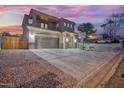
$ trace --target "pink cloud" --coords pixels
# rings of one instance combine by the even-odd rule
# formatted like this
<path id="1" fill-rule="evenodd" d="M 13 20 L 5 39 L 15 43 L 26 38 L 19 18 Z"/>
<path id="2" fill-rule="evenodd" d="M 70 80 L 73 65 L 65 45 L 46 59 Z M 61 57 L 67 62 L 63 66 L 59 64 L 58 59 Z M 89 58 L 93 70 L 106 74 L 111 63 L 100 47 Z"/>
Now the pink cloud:
<path id="1" fill-rule="evenodd" d="M 106 10 L 110 10 L 120 8 L 124 8 L 123 4 L 122 6 L 120 5 L 102 5 L 98 7 Z"/>
<path id="2" fill-rule="evenodd" d="M 53 6 L 46 5 L 42 6 L 38 5 L 22 5 L 20 6 L 16 5 L 14 6 L 0 6 L 0 12 L 6 11 L 9 10 L 14 11 L 19 14 L 28 14 L 30 11 L 30 9 L 34 8 L 32 9 L 42 8 L 46 8 L 46 12 L 50 13 L 54 13 L 59 11 L 59 6 L 55 5 L 56 6 L 51 5 Z"/>
<path id="3" fill-rule="evenodd" d="M 37 8 L 39 6 L 31 5 L 26 6 L 28 5 L 24 5 L 18 6 L 19 5 L 12 6 L 0 5 L 0 12 L 3 11 L 1 12 L 11 10 L 11 11 L 15 11 L 19 14 L 29 13 L 30 9 L 33 8 Z"/>
<path id="4" fill-rule="evenodd" d="M 0 27 L 0 32 L 6 32 L 18 34 L 22 33 L 22 29 L 21 26 L 17 25 L 12 25 L 14 26 L 10 26 Z"/>
<path id="5" fill-rule="evenodd" d="M 68 11 L 76 13 L 81 11 L 83 9 L 87 9 L 91 7 L 92 6 L 86 5 L 79 5 L 75 6 L 70 6 L 70 9 L 69 7 Z"/>
<path id="6" fill-rule="evenodd" d="M 58 5 L 54 5 L 50 6 L 51 5 L 47 5 L 43 6 L 39 6 L 39 7 L 48 9 L 47 10 L 47 12 L 54 13 L 54 12 L 58 12 L 59 10 L 59 6 Z"/>
<path id="7" fill-rule="evenodd" d="M 70 13 L 64 14 L 65 13 L 60 14 L 60 17 L 68 18 L 69 19 L 82 18 L 98 18 L 107 17 L 111 15 L 109 14 L 105 13 L 107 14 L 103 13 L 97 13 L 90 11 L 83 11 L 79 13 L 72 12 L 74 13 Z"/>
<path id="8" fill-rule="evenodd" d="M 0 5 L 0 12 L 7 10 L 6 9 L 6 8 L 4 5 Z"/>
<path id="9" fill-rule="evenodd" d="M 18 6 L 14 5 L 16 6 L 0 6 L 0 11 L 8 11 L 6 10 L 16 11 L 16 13 L 21 14 L 28 14 L 31 8 L 37 9 L 38 8 L 43 8 L 47 10 L 43 10 L 43 12 L 50 13 L 60 13 L 57 15 L 64 15 L 65 13 L 65 16 L 70 13 L 70 14 L 74 15 L 75 14 L 79 15 L 78 14 L 80 15 L 80 12 L 82 15 L 86 15 L 82 13 L 86 12 L 84 11 L 88 12 L 90 11 L 87 11 L 88 9 L 93 7 L 94 6 L 86 5 L 71 5 L 67 6 L 67 9 L 60 10 L 62 9 L 61 6 L 57 5 L 53 5 L 49 6 L 51 5 L 46 5 L 42 6 L 41 4 L 41 6 L 37 5 L 24 5 Z M 102 6 L 98 5 L 100 6 L 95 6 L 95 7 L 106 10 L 116 9 L 122 7 L 124 7 L 124 6 L 116 5 L 110 5 L 112 6 L 106 5 L 100 5 Z M 96 15 L 94 14 L 89 14 L 87 13 L 88 16 L 92 15 Z M 98 13 L 97 17 L 99 15 Z M 104 14 L 103 15 L 104 17 Z"/>
<path id="10" fill-rule="evenodd" d="M 20 5 L 10 6 L 5 6 L 1 5 L 0 8 L 0 12 L 6 11 L 10 10 L 8 11 L 13 11 L 15 13 L 20 14 L 22 15 L 27 14 L 29 13 L 31 8 L 37 9 L 42 12 L 49 13 L 47 14 L 53 15 L 59 17 L 64 17 L 70 19 L 85 18 L 99 18 L 106 17 L 110 15 L 112 9 L 124 8 L 124 6 L 118 5 L 91 5 L 93 6 L 89 5 L 67 5 L 69 6 L 63 5 L 65 6 L 57 5 L 22 5 L 18 6 Z M 100 11 L 105 10 L 107 11 L 102 12 Z M 93 8 L 97 10 L 92 10 Z M 110 9 L 110 13 L 109 11 Z"/>

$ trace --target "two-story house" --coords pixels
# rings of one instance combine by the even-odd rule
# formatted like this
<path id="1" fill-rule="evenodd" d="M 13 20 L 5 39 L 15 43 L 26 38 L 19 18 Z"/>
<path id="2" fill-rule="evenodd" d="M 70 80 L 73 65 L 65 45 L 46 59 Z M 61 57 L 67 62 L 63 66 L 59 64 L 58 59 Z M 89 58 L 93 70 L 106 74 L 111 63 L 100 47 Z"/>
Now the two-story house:
<path id="1" fill-rule="evenodd" d="M 59 18 L 43 13 L 33 9 L 32 8 L 29 14 L 30 15 L 26 15 L 25 13 L 23 20 L 22 26 L 23 30 L 23 35 L 24 39 L 28 41 L 28 48 L 73 48 L 75 47 L 75 43 L 76 41 L 74 29 L 75 23 L 69 20 L 63 18 Z"/>

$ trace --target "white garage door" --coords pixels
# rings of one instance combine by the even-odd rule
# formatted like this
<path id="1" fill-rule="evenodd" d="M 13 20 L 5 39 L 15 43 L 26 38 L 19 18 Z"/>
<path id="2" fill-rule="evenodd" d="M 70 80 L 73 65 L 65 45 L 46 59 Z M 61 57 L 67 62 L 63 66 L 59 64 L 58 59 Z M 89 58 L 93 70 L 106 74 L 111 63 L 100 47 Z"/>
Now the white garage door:
<path id="1" fill-rule="evenodd" d="M 36 36 L 36 48 L 59 48 L 59 38 L 46 37 Z"/>

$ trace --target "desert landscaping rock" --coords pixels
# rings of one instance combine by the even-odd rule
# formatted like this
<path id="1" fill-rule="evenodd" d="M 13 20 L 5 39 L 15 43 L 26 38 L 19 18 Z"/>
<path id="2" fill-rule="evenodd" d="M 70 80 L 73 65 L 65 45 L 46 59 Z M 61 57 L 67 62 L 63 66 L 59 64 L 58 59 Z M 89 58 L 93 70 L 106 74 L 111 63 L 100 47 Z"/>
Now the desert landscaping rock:
<path id="1" fill-rule="evenodd" d="M 74 87 L 74 86 L 76 83 L 76 79 L 75 79 L 71 76 L 66 74 L 60 70 L 50 64 L 46 61 L 44 59 L 40 58 L 31 52 L 27 50 L 3 50 L 1 51 L 0 59 L 1 57 L 0 64 L 0 87 Z M 68 83 L 71 82 L 73 83 Z"/>

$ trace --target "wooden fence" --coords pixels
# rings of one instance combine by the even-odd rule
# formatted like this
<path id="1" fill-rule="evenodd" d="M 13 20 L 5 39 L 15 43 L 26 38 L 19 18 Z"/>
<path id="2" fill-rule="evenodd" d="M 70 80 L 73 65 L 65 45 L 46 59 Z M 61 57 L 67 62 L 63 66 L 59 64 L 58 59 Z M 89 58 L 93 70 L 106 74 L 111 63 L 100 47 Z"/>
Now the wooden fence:
<path id="1" fill-rule="evenodd" d="M 27 40 L 25 40 L 19 37 L 5 36 L 3 36 L 1 40 L 1 49 L 26 49 L 28 47 L 28 43 Z"/>

